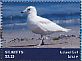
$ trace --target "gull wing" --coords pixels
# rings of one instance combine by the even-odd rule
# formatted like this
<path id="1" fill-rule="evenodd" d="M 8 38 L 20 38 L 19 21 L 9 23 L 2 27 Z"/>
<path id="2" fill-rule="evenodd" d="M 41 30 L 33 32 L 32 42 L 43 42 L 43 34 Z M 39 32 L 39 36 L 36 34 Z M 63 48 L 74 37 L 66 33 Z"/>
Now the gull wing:
<path id="1" fill-rule="evenodd" d="M 38 24 L 39 26 L 47 31 L 65 31 L 68 30 L 64 28 L 51 21 L 45 18 L 39 17 L 38 16 L 39 21 L 38 19 Z"/>

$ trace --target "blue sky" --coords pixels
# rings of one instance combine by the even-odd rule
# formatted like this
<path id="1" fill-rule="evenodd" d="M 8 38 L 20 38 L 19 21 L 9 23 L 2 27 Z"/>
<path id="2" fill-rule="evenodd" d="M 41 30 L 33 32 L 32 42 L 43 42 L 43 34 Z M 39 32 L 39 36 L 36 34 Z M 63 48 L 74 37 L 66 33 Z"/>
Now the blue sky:
<path id="1" fill-rule="evenodd" d="M 79 0 L 1 0 L 4 1 L 81 1 Z"/>

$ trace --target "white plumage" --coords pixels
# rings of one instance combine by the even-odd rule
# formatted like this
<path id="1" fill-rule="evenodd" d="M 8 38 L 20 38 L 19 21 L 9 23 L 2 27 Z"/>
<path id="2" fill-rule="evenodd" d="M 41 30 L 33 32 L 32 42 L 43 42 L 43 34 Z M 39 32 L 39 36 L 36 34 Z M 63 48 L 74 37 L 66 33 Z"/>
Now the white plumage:
<path id="1" fill-rule="evenodd" d="M 22 13 L 24 12 L 28 14 L 27 19 L 29 20 L 27 21 L 29 29 L 33 32 L 37 34 L 41 34 L 42 36 L 45 35 L 55 32 L 64 32 L 62 31 L 67 32 L 71 29 L 68 29 L 64 28 L 49 20 L 50 19 L 43 18 L 39 16 L 37 16 L 37 12 L 35 7 L 31 6 L 30 6 L 26 8 Z M 38 45 L 42 45 L 43 43 L 43 39 L 40 44 Z"/>

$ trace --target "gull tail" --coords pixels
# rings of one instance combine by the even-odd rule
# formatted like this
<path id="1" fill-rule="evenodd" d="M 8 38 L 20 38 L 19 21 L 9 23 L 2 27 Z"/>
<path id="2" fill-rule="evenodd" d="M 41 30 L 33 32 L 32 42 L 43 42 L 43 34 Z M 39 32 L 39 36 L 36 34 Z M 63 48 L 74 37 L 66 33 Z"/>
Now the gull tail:
<path id="1" fill-rule="evenodd" d="M 71 31 L 71 29 L 64 29 L 65 32 L 67 32 Z"/>

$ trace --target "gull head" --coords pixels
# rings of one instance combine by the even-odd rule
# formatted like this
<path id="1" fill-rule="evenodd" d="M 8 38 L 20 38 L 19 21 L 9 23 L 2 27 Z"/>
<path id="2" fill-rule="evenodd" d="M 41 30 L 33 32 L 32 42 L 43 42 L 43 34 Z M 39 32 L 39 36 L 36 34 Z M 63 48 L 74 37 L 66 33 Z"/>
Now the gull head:
<path id="1" fill-rule="evenodd" d="M 22 13 L 33 14 L 37 14 L 36 8 L 33 6 L 28 6 L 25 10 L 20 13 Z"/>

